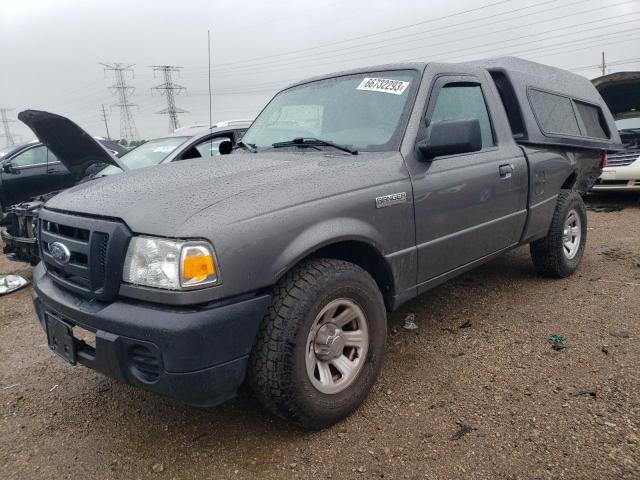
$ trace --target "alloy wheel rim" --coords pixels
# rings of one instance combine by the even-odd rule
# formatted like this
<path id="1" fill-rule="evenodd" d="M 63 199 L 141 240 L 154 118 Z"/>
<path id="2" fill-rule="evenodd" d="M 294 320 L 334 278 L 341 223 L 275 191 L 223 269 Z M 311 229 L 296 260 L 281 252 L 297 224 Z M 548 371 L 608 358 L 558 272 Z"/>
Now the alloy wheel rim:
<path id="1" fill-rule="evenodd" d="M 579 215 L 575 210 L 571 210 L 568 214 L 565 220 L 563 229 L 562 240 L 563 253 L 566 258 L 570 260 L 576 256 L 580 247 L 582 234 L 581 227 L 581 221 Z"/>
<path id="2" fill-rule="evenodd" d="M 352 384 L 358 376 L 364 366 L 369 346 L 369 335 L 367 319 L 361 307 L 350 299 L 340 298 L 330 302 L 318 313 L 309 332 L 306 348 L 306 365 L 308 377 L 313 386 L 319 391 L 326 394 L 335 394 L 344 390 Z"/>

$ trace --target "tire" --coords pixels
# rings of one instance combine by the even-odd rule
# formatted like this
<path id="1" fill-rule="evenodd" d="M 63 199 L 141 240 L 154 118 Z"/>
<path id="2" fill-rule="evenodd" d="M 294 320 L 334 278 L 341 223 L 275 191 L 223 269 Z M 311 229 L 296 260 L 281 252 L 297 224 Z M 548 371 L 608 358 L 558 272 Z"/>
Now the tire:
<path id="1" fill-rule="evenodd" d="M 586 209 L 583 199 L 576 191 L 568 190 L 561 190 L 548 234 L 545 238 L 530 243 L 530 251 L 533 262 L 538 273 L 545 276 L 559 278 L 564 278 L 573 274 L 578 267 L 583 255 L 587 238 L 587 218 Z M 565 226 L 570 226 L 571 230 L 565 231 Z M 565 238 L 564 233 L 570 233 Z"/>
<path id="2" fill-rule="evenodd" d="M 345 261 L 329 259 L 315 259 L 302 263 L 287 274 L 274 288 L 272 304 L 260 327 L 250 358 L 248 377 L 250 386 L 262 404 L 273 413 L 305 429 L 314 430 L 325 428 L 348 416 L 363 402 L 377 379 L 382 363 L 386 337 L 386 311 L 382 296 L 373 278 L 360 267 Z M 333 329 L 343 318 L 355 318 L 342 326 L 344 330 Z M 351 370 L 345 368 L 343 356 L 349 361 L 348 367 L 356 366 Z M 359 346 L 344 345 L 345 341 Z M 338 370 L 332 361 L 343 369 Z"/>

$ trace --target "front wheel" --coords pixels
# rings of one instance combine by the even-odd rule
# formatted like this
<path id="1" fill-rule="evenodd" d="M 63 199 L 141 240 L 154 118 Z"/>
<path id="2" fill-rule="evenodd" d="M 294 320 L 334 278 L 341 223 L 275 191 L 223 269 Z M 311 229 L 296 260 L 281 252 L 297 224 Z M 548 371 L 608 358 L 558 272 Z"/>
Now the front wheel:
<path id="1" fill-rule="evenodd" d="M 346 417 L 363 402 L 376 380 L 381 367 L 386 336 L 386 313 L 382 296 L 373 278 L 365 271 L 352 263 L 330 259 L 317 259 L 303 263 L 287 274 L 275 288 L 272 305 L 262 323 L 250 359 L 249 383 L 263 405 L 275 414 L 305 428 L 314 430 L 327 427 Z"/>
<path id="2" fill-rule="evenodd" d="M 550 228 L 547 236 L 530 244 L 530 250 L 533 262 L 538 272 L 542 275 L 559 278 L 563 278 L 573 274 L 579 265 L 584 252 L 587 236 L 587 218 L 586 209 L 583 199 L 577 192 L 569 190 L 562 190 L 558 198 Z"/>

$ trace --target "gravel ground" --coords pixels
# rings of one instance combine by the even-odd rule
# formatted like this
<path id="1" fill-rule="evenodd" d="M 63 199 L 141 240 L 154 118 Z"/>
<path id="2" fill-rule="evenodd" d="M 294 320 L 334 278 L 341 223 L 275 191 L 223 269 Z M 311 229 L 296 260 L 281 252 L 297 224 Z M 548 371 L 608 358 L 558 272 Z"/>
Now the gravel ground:
<path id="1" fill-rule="evenodd" d="M 248 394 L 215 409 L 196 409 L 111 381 L 88 369 L 68 366 L 50 351 L 30 305 L 30 287 L 0 298 L 0 475 L 2 479 L 81 478 L 118 479 L 349 478 L 640 479 L 640 205 L 634 196 L 598 196 L 587 199 L 591 205 L 624 205 L 622 212 L 589 212 L 589 243 L 580 269 L 571 279 L 557 280 L 540 279 L 534 273 L 526 248 L 518 249 L 407 304 L 391 318 L 385 363 L 379 382 L 365 404 L 349 419 L 321 433 L 304 433 L 269 415 Z M 0 258 L 0 272 L 29 275 L 30 270 Z M 556 352 L 546 340 L 553 334 L 564 335 L 568 346 Z M 403 329 L 404 318 L 414 313 L 418 330 Z"/>

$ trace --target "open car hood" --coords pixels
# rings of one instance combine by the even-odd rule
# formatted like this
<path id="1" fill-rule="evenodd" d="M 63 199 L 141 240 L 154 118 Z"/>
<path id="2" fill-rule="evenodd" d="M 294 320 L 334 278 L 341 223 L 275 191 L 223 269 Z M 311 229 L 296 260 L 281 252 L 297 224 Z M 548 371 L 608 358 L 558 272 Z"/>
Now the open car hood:
<path id="1" fill-rule="evenodd" d="M 593 79 L 592 82 L 604 100 L 616 120 L 627 118 L 636 118 L 640 117 L 640 71 L 632 72 L 619 72 L 610 74 Z"/>
<path id="2" fill-rule="evenodd" d="M 95 139 L 81 128 L 66 117 L 44 111 L 26 110 L 19 113 L 18 119 L 28 126 L 42 143 L 48 147 L 72 174 L 78 178 L 82 178 L 90 166 L 97 164 L 107 164 L 116 166 L 126 172 L 128 168 Z"/>

